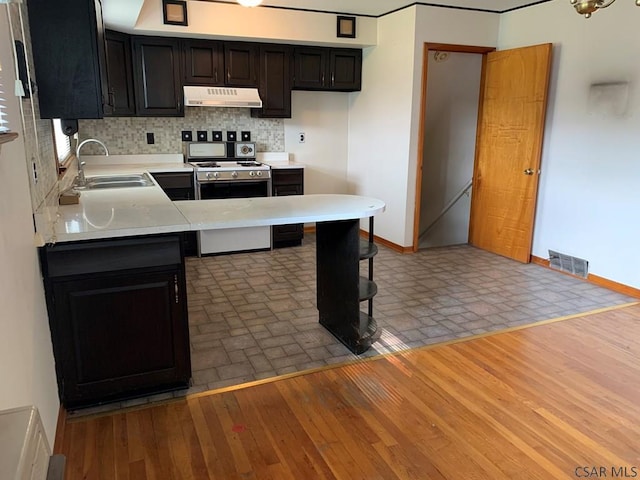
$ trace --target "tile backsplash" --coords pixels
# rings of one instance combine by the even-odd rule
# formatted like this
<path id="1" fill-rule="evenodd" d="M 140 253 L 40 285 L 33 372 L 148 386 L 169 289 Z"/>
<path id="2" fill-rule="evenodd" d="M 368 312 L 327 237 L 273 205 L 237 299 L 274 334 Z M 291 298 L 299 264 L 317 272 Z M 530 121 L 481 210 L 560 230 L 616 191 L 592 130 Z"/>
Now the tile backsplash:
<path id="1" fill-rule="evenodd" d="M 183 153 L 182 130 L 191 130 L 195 142 L 197 130 L 207 131 L 208 140 L 212 140 L 212 130 L 237 131 L 239 139 L 240 131 L 251 131 L 252 141 L 256 143 L 257 152 L 267 151 L 278 152 L 284 151 L 284 119 L 265 119 L 251 117 L 249 108 L 186 107 L 184 117 L 110 117 L 99 120 L 79 120 L 79 139 L 94 138 L 101 140 L 107 145 L 110 154 L 125 154 Z M 87 144 L 84 154 L 104 154 L 99 146 Z M 153 133 L 155 144 L 147 144 L 147 133 Z"/>

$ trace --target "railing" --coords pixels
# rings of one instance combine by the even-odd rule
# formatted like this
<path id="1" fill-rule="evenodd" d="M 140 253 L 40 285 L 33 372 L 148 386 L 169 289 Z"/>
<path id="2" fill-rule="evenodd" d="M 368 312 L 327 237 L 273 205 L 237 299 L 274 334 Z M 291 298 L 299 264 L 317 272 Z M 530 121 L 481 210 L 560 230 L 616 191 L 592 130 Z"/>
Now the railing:
<path id="1" fill-rule="evenodd" d="M 471 189 L 473 180 L 469 180 L 465 186 L 460 190 L 450 202 L 449 201 L 442 210 L 432 222 L 420 233 L 419 237 L 420 239 L 425 236 L 442 217 L 456 204 L 461 197 Z"/>

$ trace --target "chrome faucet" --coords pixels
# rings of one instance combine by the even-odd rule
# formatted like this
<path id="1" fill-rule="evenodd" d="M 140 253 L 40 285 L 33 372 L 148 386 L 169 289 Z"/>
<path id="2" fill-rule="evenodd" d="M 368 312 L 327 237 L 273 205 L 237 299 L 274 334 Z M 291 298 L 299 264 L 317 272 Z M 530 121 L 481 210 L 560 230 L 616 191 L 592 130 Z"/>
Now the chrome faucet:
<path id="1" fill-rule="evenodd" d="M 75 152 L 78 164 L 78 175 L 75 183 L 77 187 L 78 186 L 86 186 L 86 179 L 84 169 L 86 162 L 81 161 L 80 151 L 83 146 L 88 143 L 96 143 L 102 146 L 105 152 L 105 155 L 108 156 L 109 154 L 108 150 L 105 144 L 101 141 L 93 138 L 89 138 L 81 142 L 77 147 Z"/>

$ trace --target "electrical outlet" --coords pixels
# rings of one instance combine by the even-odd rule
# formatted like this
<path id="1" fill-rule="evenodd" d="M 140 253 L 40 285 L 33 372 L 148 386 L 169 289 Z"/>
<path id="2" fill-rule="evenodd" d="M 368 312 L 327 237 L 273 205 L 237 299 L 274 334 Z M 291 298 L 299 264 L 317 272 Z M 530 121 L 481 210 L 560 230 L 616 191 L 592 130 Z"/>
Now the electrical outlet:
<path id="1" fill-rule="evenodd" d="M 206 131 L 197 131 L 197 141 L 200 142 L 206 142 L 208 137 L 208 132 Z"/>
<path id="2" fill-rule="evenodd" d="M 182 141 L 192 141 L 192 131 L 182 131 L 181 134 Z"/>
<path id="3" fill-rule="evenodd" d="M 306 138 L 306 134 L 304 132 L 300 132 L 299 135 L 299 143 L 305 143 Z"/>
<path id="4" fill-rule="evenodd" d="M 150 132 L 147 132 L 146 136 L 147 140 L 147 144 L 154 144 L 155 142 L 154 133 Z"/>

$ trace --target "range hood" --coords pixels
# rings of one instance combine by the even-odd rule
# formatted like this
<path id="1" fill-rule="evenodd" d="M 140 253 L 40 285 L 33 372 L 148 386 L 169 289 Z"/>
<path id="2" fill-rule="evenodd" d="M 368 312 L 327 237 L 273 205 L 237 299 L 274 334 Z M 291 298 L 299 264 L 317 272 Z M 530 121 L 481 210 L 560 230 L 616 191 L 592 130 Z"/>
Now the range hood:
<path id="1" fill-rule="evenodd" d="M 234 107 L 257 108 L 262 107 L 262 102 L 257 89 L 253 88 L 205 87 L 207 86 L 184 86 L 184 105 L 195 107 Z"/>

